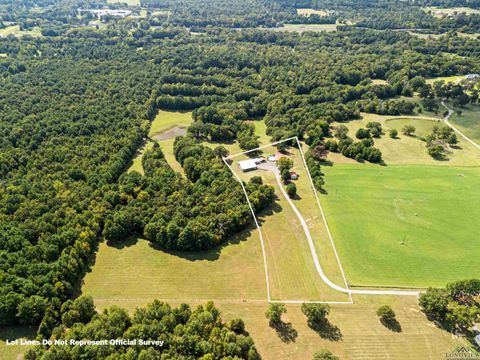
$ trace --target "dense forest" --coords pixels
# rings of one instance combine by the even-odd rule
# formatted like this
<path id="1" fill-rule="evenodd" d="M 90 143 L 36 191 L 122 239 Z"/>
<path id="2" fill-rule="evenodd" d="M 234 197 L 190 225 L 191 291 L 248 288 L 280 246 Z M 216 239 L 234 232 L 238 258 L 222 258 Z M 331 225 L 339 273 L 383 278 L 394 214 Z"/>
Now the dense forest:
<path id="1" fill-rule="evenodd" d="M 25 359 L 32 360 L 40 358 L 59 359 L 138 359 L 226 359 L 243 359 L 254 360 L 260 358 L 255 348 L 252 338 L 246 334 L 244 322 L 240 319 L 235 319 L 225 324 L 221 319 L 219 310 L 210 302 L 192 309 L 185 303 L 174 309 L 169 304 L 156 301 L 142 308 L 138 308 L 131 317 L 124 309 L 113 306 L 97 314 L 91 297 L 80 297 L 73 301 L 67 301 L 59 309 L 50 307 L 39 332 L 46 334 L 53 330 L 54 339 L 62 339 L 66 344 L 54 344 L 48 348 L 44 346 L 38 346 L 25 354 Z M 125 343 L 109 343 L 110 339 L 122 339 Z M 93 344 L 79 345 L 89 340 Z"/>
<path id="2" fill-rule="evenodd" d="M 221 146 L 211 149 L 199 143 L 205 140 L 218 143 L 237 140 L 243 149 L 255 148 L 258 144 L 248 120 L 264 118 L 268 134 L 274 142 L 295 136 L 312 147 L 306 158 L 318 190 L 323 186 L 320 155 L 326 148 L 358 160 L 381 162 L 383 156 L 375 146 L 375 126 L 354 137 L 334 133 L 331 124 L 358 118 L 361 111 L 389 115 L 410 114 L 419 108 L 404 99 L 420 92 L 424 106 L 433 106 L 431 100 L 446 96 L 458 102 L 479 101 L 460 88 L 426 85 L 425 78 L 480 72 L 480 45 L 478 40 L 464 38 L 453 32 L 436 39 L 420 39 L 403 32 L 370 30 L 348 25 L 335 33 L 285 33 L 255 29 L 303 20 L 294 11 L 299 7 L 332 8 L 336 15 L 316 18 L 313 22 L 329 22 L 349 17 L 349 4 L 354 4 L 364 22 L 381 23 L 376 14 L 391 22 L 371 27 L 394 28 L 408 4 L 386 1 L 371 6 L 366 2 L 325 2 L 239 1 L 228 7 L 221 1 L 210 2 L 207 9 L 202 1 L 143 1 L 151 16 L 101 19 L 98 29 L 91 14 L 78 14 L 78 8 L 101 8 L 107 4 L 102 1 L 65 1 L 45 0 L 37 1 L 13 1 L 0 1 L 0 21 L 2 27 L 41 28 L 40 37 L 7 35 L 0 40 L 0 324 L 39 324 L 52 304 L 64 302 L 75 294 L 85 266 L 102 238 L 113 244 L 138 233 L 163 249 L 199 250 L 214 247 L 249 225 L 250 212 L 241 188 L 220 159 L 227 154 Z M 157 145 L 143 155 L 144 174 L 125 172 L 135 152 L 147 137 L 150 124 L 158 109 L 193 110 L 194 123 L 188 128 L 188 136 L 175 140 L 175 156 L 186 176 L 174 172 L 166 162 L 161 149 Z M 272 189 L 255 180 L 245 185 L 256 211 L 260 211 L 274 201 Z M 413 9 L 411 26 L 416 28 L 426 14 Z M 95 315 L 98 322 L 107 321 L 109 314 Z M 450 5 L 439 0 L 424 5 Z M 390 16 L 395 3 L 400 16 Z M 450 26 L 457 29 L 457 19 Z"/>

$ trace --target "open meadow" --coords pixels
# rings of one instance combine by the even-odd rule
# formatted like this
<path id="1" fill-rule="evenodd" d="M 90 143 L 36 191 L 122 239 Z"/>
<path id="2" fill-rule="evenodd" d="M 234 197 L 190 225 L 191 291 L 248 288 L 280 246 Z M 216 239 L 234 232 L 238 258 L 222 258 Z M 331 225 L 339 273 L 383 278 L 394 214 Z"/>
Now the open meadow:
<path id="1" fill-rule="evenodd" d="M 451 116 L 450 121 L 453 125 L 457 126 L 463 133 L 477 143 L 480 144 L 480 105 L 469 104 L 465 106 L 460 108 L 455 108 L 455 110 L 460 110 L 461 114 L 460 115 L 456 112 Z"/>
<path id="2" fill-rule="evenodd" d="M 377 121 L 381 123 L 383 128 L 384 134 L 379 138 L 374 138 L 375 146 L 381 150 L 384 162 L 388 165 L 405 165 L 410 164 L 415 165 L 456 166 L 480 166 L 480 151 L 458 135 L 458 143 L 456 148 L 450 148 L 447 153 L 445 159 L 441 161 L 433 159 L 427 152 L 426 145 L 422 138 L 432 132 L 433 126 L 442 124 L 441 119 L 429 118 L 424 118 L 420 116 L 382 116 L 374 114 L 367 114 L 363 113 L 361 120 L 354 120 L 341 124 L 347 126 L 349 130 L 349 136 L 354 138 L 356 131 L 360 128 L 364 128 L 370 121 Z M 341 163 L 358 164 L 355 160 L 345 157 L 338 153 L 330 153 L 328 159 L 337 164 Z M 406 125 L 413 125 L 416 129 L 415 134 L 411 136 L 404 135 L 401 130 Z M 396 129 L 399 133 L 396 139 L 392 139 L 387 133 L 392 129 Z M 337 126 L 341 123 L 334 123 L 333 126 Z"/>
<path id="3" fill-rule="evenodd" d="M 353 285 L 416 286 L 420 287 L 441 286 L 447 282 L 480 276 L 478 238 L 476 234 L 480 234 L 478 200 L 480 196 L 480 167 L 443 167 L 422 165 L 384 166 L 361 164 L 335 164 L 331 167 L 323 167 L 328 194 L 321 198 L 349 283 Z"/>

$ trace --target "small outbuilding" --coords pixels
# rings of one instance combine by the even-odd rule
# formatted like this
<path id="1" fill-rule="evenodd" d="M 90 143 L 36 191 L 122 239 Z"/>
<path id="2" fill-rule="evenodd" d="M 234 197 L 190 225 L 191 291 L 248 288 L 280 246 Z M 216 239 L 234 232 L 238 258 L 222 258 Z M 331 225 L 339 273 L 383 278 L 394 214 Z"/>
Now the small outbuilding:
<path id="1" fill-rule="evenodd" d="M 240 169 L 244 172 L 245 172 L 258 169 L 257 168 L 257 162 L 254 160 L 246 160 L 242 161 L 239 161 L 238 164 Z"/>
<path id="2" fill-rule="evenodd" d="M 475 336 L 474 340 L 479 347 L 480 347 L 480 334 L 476 336 Z"/>
<path id="3" fill-rule="evenodd" d="M 475 80 L 480 79 L 480 74 L 468 74 L 467 76 L 466 74 L 466 79 L 469 80 Z"/>
<path id="4" fill-rule="evenodd" d="M 275 162 L 275 155 L 271 155 L 267 157 L 267 160 L 270 162 Z"/>
<path id="5" fill-rule="evenodd" d="M 290 172 L 291 181 L 292 180 L 298 180 L 299 176 L 296 172 Z"/>

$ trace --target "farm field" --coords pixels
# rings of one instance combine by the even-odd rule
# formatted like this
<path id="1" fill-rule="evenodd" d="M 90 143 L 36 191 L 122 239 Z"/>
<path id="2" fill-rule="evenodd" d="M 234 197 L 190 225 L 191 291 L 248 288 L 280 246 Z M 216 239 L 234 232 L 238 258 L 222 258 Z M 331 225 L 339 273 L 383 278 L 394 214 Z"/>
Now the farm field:
<path id="1" fill-rule="evenodd" d="M 349 283 L 355 285 L 415 286 L 422 287 L 442 285 L 446 282 L 479 276 L 478 259 L 480 255 L 480 248 L 474 244 L 478 240 L 471 235 L 479 233 L 478 217 L 480 213 L 477 205 L 480 194 L 480 167 L 396 166 L 388 166 L 349 164 L 335 164 L 331 167 L 323 167 L 328 195 L 322 195 L 321 200 Z"/>
<path id="2" fill-rule="evenodd" d="M 22 354 L 30 348 L 30 346 L 20 345 L 6 345 L 5 339 L 8 339 L 10 341 L 23 339 L 28 340 L 34 340 L 37 332 L 37 328 L 33 326 L 9 326 L 11 327 L 0 326 L 0 359 L 5 360 L 15 360 L 19 358 Z"/>
<path id="3" fill-rule="evenodd" d="M 451 123 L 459 128 L 463 133 L 474 141 L 480 144 L 480 105 L 469 104 L 464 107 L 458 109 L 462 111 L 461 115 L 458 115 L 458 113 L 454 113 L 449 119 Z M 453 107 L 451 105 L 447 104 L 449 107 Z"/>
<path id="4" fill-rule="evenodd" d="M 349 136 L 354 138 L 356 131 L 360 128 L 365 127 L 368 122 L 373 121 L 377 121 L 381 123 L 385 134 L 378 138 L 374 139 L 375 144 L 382 152 L 384 161 L 387 165 L 398 164 L 404 165 L 409 164 L 419 164 L 443 166 L 480 166 L 480 151 L 458 135 L 458 148 L 450 149 L 446 160 L 440 161 L 433 159 L 427 152 L 425 144 L 420 138 L 431 132 L 434 125 L 442 125 L 441 119 L 428 118 L 424 118 L 420 116 L 382 116 L 374 114 L 367 114 L 363 113 L 361 120 L 353 120 L 343 124 L 349 128 Z M 358 164 L 355 160 L 345 157 L 338 153 L 330 153 L 328 159 L 336 163 L 341 163 Z M 400 130 L 407 124 L 414 125 L 416 129 L 415 136 L 406 136 Z M 388 132 L 391 128 L 399 131 L 399 136 L 395 139 L 390 138 Z"/>

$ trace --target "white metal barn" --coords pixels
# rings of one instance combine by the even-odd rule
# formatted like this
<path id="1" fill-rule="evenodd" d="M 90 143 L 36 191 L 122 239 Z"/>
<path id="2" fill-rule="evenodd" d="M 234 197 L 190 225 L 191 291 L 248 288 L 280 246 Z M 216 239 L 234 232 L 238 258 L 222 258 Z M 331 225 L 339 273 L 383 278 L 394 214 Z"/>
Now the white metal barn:
<path id="1" fill-rule="evenodd" d="M 246 160 L 242 161 L 239 161 L 238 164 L 240 168 L 243 172 L 245 172 L 258 169 L 257 168 L 257 162 L 254 160 Z"/>

